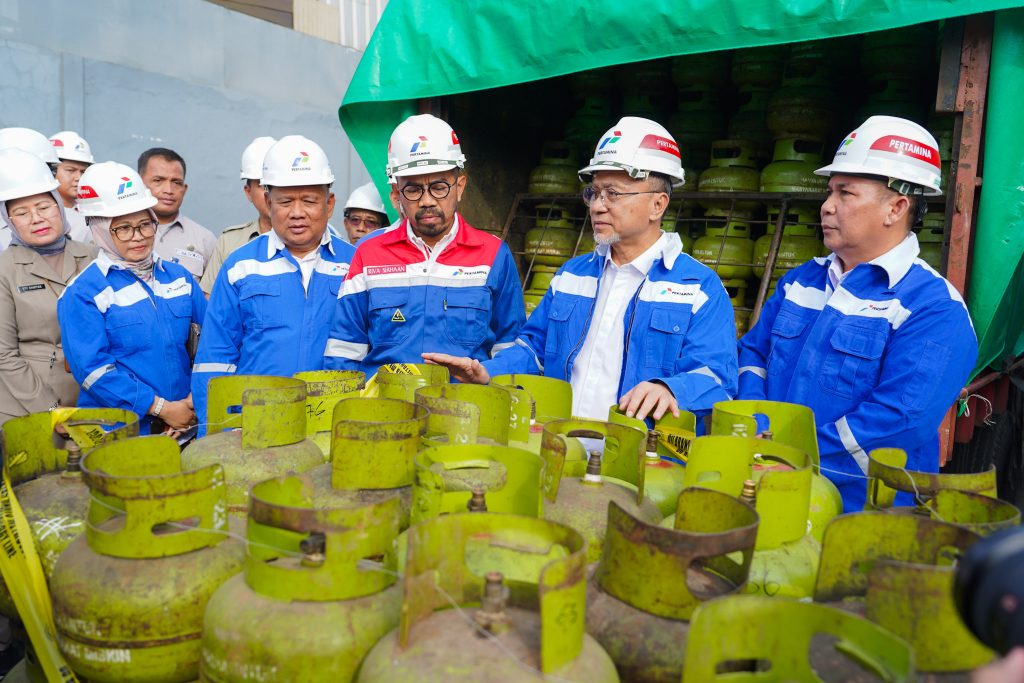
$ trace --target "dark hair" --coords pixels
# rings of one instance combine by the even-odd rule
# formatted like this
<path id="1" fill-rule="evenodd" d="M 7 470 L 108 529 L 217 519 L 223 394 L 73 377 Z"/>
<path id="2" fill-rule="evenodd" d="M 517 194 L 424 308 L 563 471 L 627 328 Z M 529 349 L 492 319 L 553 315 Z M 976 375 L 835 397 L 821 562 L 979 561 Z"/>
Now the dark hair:
<path id="1" fill-rule="evenodd" d="M 671 199 L 672 191 L 672 182 L 670 176 L 656 172 L 652 172 L 649 177 L 653 182 L 656 190 L 666 193 Z"/>
<path id="2" fill-rule="evenodd" d="M 142 175 L 149 161 L 153 157 L 160 157 L 170 162 L 177 162 L 182 165 L 183 177 L 186 175 L 186 163 L 183 157 L 173 150 L 167 148 L 155 147 L 145 151 L 139 156 L 137 164 L 137 172 Z"/>

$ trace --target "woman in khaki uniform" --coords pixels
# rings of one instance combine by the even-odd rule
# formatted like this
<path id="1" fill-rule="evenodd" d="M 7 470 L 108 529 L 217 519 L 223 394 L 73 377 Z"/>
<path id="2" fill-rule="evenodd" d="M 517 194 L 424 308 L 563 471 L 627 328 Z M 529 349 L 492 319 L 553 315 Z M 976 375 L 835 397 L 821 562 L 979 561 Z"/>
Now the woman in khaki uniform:
<path id="1" fill-rule="evenodd" d="M 12 243 L 0 256 L 0 424 L 11 418 L 56 407 L 76 405 L 80 386 L 66 369 L 56 311 L 57 300 L 67 284 L 93 260 L 97 252 L 95 246 L 72 241 L 66 237 L 68 227 L 61 199 L 56 191 L 58 184 L 44 161 L 20 149 L 0 149 L 0 217 L 12 228 Z"/>

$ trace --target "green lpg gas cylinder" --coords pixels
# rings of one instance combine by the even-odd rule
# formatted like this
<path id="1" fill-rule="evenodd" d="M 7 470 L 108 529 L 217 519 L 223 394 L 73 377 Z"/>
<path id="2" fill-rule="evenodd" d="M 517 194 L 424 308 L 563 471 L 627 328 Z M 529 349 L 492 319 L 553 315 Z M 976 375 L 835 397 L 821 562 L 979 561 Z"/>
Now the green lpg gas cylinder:
<path id="1" fill-rule="evenodd" d="M 209 426 L 207 435 L 189 445 L 182 453 L 182 468 L 198 469 L 217 462 L 223 467 L 228 487 L 227 499 L 230 513 L 244 516 L 248 508 L 248 493 L 252 485 L 278 475 L 303 472 L 323 464 L 325 456 L 315 442 L 307 437 L 306 396 L 306 383 L 299 379 L 267 376 L 238 375 L 215 377 L 209 384 L 208 416 Z"/>
<path id="2" fill-rule="evenodd" d="M 644 477 L 646 473 L 644 449 L 647 437 L 643 432 L 626 426 L 593 420 L 569 419 L 548 422 L 544 427 L 541 454 L 546 463 L 543 489 L 545 497 L 545 518 L 571 526 L 579 531 L 587 541 L 587 560 L 593 562 L 599 559 L 603 542 L 609 501 L 615 501 L 631 514 L 646 522 L 656 524 L 663 518 L 657 506 L 645 493 Z M 571 448 L 578 448 L 579 444 L 573 437 L 616 440 L 617 447 L 601 453 L 592 450 L 581 477 L 566 476 L 566 465 Z"/>
<path id="3" fill-rule="evenodd" d="M 971 670 L 992 659 L 994 654 L 974 637 L 960 619 L 953 598 L 955 561 L 981 537 L 972 532 L 957 526 L 914 515 L 893 515 L 880 512 L 863 512 L 840 516 L 826 530 L 814 599 L 862 615 L 905 640 L 914 648 L 921 672 L 941 673 Z"/>
<path id="4" fill-rule="evenodd" d="M 789 270 L 805 263 L 820 254 L 823 243 L 818 239 L 817 216 L 809 207 L 793 207 L 787 211 L 784 228 L 771 278 L 774 283 Z M 778 218 L 778 211 L 768 215 L 767 232 L 755 242 L 753 254 L 754 275 L 760 278 L 763 274 L 771 241 L 776 229 Z"/>
<path id="5" fill-rule="evenodd" d="M 827 680 L 838 681 L 882 680 L 891 683 L 912 683 L 917 682 L 914 651 L 908 643 L 880 626 L 858 616 L 827 606 L 784 599 L 772 599 L 760 596 L 745 595 L 727 597 L 704 603 L 693 613 L 686 652 L 683 680 L 713 683 L 720 681 L 822 681 L 821 673 L 827 672 Z"/>
<path id="6" fill-rule="evenodd" d="M 528 192 L 532 194 L 566 194 L 576 192 L 579 186 L 579 179 L 577 174 L 578 166 L 575 152 L 569 143 L 561 141 L 550 141 L 543 143 L 540 164 L 530 172 L 528 184 Z"/>
<path id="7" fill-rule="evenodd" d="M 820 473 L 817 434 L 813 412 L 805 406 L 781 402 L 754 400 L 737 400 L 717 403 L 712 409 L 711 435 L 757 435 L 759 431 L 755 415 L 762 416 L 762 420 L 767 420 L 768 427 L 760 435 L 767 439 L 777 441 L 797 449 L 810 457 L 814 467 L 809 517 L 814 537 L 820 541 L 825 528 L 832 518 L 842 513 L 842 500 L 838 490 L 831 481 Z M 755 464 L 755 472 L 782 465 L 763 462 Z"/>
<path id="8" fill-rule="evenodd" d="M 426 409 L 429 414 L 423 446 L 431 446 L 440 443 L 462 444 L 483 443 L 507 445 L 509 441 L 510 413 L 512 408 L 511 395 L 505 388 L 498 385 L 463 384 L 462 383 L 424 387 L 416 391 L 415 402 Z"/>
<path id="9" fill-rule="evenodd" d="M 317 499 L 336 506 L 354 506 L 375 503 L 397 496 L 400 501 L 401 514 L 400 521 L 401 528 L 408 527 L 412 501 L 413 459 L 420 446 L 427 422 L 427 409 L 408 402 L 383 398 L 352 398 L 339 401 L 335 406 L 332 419 L 333 429 L 330 463 L 314 468 L 307 473 Z"/>
<path id="10" fill-rule="evenodd" d="M 401 372 L 399 368 L 389 365 L 381 366 L 376 374 L 377 381 L 379 388 L 379 397 L 405 401 L 410 403 L 414 402 L 415 390 L 425 386 L 447 384 L 450 380 L 449 370 L 443 366 L 428 364 L 401 364 L 416 371 L 412 373 Z"/>
<path id="11" fill-rule="evenodd" d="M 728 51 L 715 51 L 673 57 L 671 61 L 671 78 L 676 87 L 682 90 L 701 86 L 712 89 L 720 90 L 729 82 L 730 68 L 732 53 Z"/>
<path id="12" fill-rule="evenodd" d="M 575 255 L 588 254 L 594 252 L 596 248 L 596 240 L 593 231 L 589 229 L 585 229 L 580 236 Z"/>
<path id="13" fill-rule="evenodd" d="M 772 45 L 738 50 L 733 55 L 731 69 L 731 82 L 742 90 L 747 87 L 753 87 L 765 89 L 772 89 L 778 86 L 789 50 L 787 45 Z"/>
<path id="14" fill-rule="evenodd" d="M 745 305 L 748 282 L 742 279 L 732 279 L 722 282 L 725 288 L 731 304 L 735 308 L 742 307 Z"/>
<path id="15" fill-rule="evenodd" d="M 578 532 L 564 525 L 528 517 L 481 512 L 438 516 L 413 527 L 408 534 L 408 554 L 399 627 L 379 641 L 363 661 L 357 680 L 361 683 L 428 683 L 457 680 L 510 683 L 549 680 L 612 683 L 619 681 L 614 664 L 597 642 L 585 633 L 586 593 L 584 540 Z"/>
<path id="16" fill-rule="evenodd" d="M 578 160 L 588 160 L 593 152 L 595 142 L 607 130 L 608 124 L 611 119 L 611 108 L 607 95 L 588 93 L 583 96 L 582 104 L 572 115 L 566 124 L 565 133 L 565 140 L 572 148 Z"/>
<path id="17" fill-rule="evenodd" d="M 945 215 L 940 212 L 930 212 L 925 215 L 922 227 L 917 234 L 920 250 L 919 257 L 935 270 L 940 272 L 944 271 L 943 254 L 943 245 L 945 237 Z"/>
<path id="18" fill-rule="evenodd" d="M 766 119 L 767 126 L 774 134 L 775 138 L 802 137 L 825 139 L 836 126 L 838 99 L 836 91 L 827 84 L 791 83 L 784 81 L 782 87 L 775 91 L 770 99 Z"/>
<path id="19" fill-rule="evenodd" d="M 510 419 L 519 419 L 524 411 L 528 413 L 528 428 L 524 439 L 521 425 L 510 425 L 510 443 L 536 453 L 540 452 L 544 424 L 552 420 L 570 418 L 573 400 L 571 386 L 568 382 L 540 375 L 520 374 L 509 374 L 492 377 L 491 383 L 506 387 L 510 392 L 513 404 Z"/>
<path id="20" fill-rule="evenodd" d="M 909 75 L 921 75 L 929 72 L 932 68 L 937 35 L 934 24 L 919 24 L 911 26 L 883 31 L 866 33 L 861 47 L 860 61 L 862 73 L 868 74 L 883 73 L 897 73 Z"/>
<path id="21" fill-rule="evenodd" d="M 727 128 L 719 90 L 709 85 L 682 90 L 677 93 L 677 110 L 669 117 L 668 128 L 675 138 L 684 141 L 680 151 L 685 155 L 684 166 L 695 164 L 703 165 L 707 161 L 712 141 L 723 137 Z"/>
<path id="22" fill-rule="evenodd" d="M 523 295 L 524 301 L 525 313 L 527 318 L 529 317 L 539 304 L 546 292 L 543 290 L 526 290 Z"/>
<path id="23" fill-rule="evenodd" d="M 741 338 L 750 329 L 750 320 L 752 316 L 752 310 L 745 308 L 734 308 L 734 323 L 736 327 L 737 339 Z"/>
<path id="24" fill-rule="evenodd" d="M 340 399 L 359 396 L 359 392 L 365 388 L 365 373 L 358 371 L 341 371 L 321 370 L 296 373 L 294 377 L 306 382 L 306 402 L 307 436 L 314 441 L 323 453 L 325 461 L 329 460 L 332 428 L 332 418 L 334 407 Z"/>
<path id="25" fill-rule="evenodd" d="M 222 683 L 293 681 L 327 681 L 345 683 L 353 680 L 364 656 L 376 642 L 398 624 L 402 593 L 393 565 L 394 546 L 399 524 L 399 504 L 396 497 L 357 507 L 322 506 L 300 477 L 282 477 L 257 484 L 253 489 L 249 532 L 250 548 L 243 573 L 228 580 L 213 595 L 206 608 L 202 642 L 201 680 Z M 265 543 L 260 531 L 269 527 L 289 541 L 278 548 Z M 366 559 L 384 557 L 385 563 Z"/>
<path id="26" fill-rule="evenodd" d="M 82 461 L 82 477 L 92 493 L 85 534 L 73 541 L 59 558 L 50 581 L 59 647 L 73 670 L 88 681 L 192 681 L 197 677 L 200 658 L 200 639 L 206 602 L 222 583 L 242 569 L 245 545 L 229 535 L 225 477 L 221 465 L 211 464 L 192 470 L 183 469 L 178 443 L 162 435 L 119 440 L 94 449 Z"/>
<path id="27" fill-rule="evenodd" d="M 588 582 L 587 629 L 612 657 L 623 679 L 640 683 L 678 683 L 681 679 L 690 618 L 695 608 L 705 601 L 741 590 L 748 576 L 758 525 L 757 514 L 744 502 L 722 493 L 692 486 L 678 497 L 677 525 L 672 530 L 649 525 L 629 515 L 616 503 L 609 503 L 607 528 L 601 562 Z"/>
<path id="28" fill-rule="evenodd" d="M 760 179 L 760 191 L 765 192 L 783 192 L 804 193 L 825 192 L 827 185 L 828 177 L 815 175 L 814 171 L 821 166 L 822 152 L 822 141 L 813 139 L 792 137 L 776 140 L 772 163 L 762 169 Z"/>
<path id="29" fill-rule="evenodd" d="M 968 529 L 981 536 L 985 536 L 1009 527 L 1019 526 L 1021 519 L 1021 512 L 1015 505 L 998 498 L 977 493 L 948 489 L 941 489 L 936 492 L 929 502 L 927 509 L 929 516 L 934 519 L 947 522 Z"/>
<path id="30" fill-rule="evenodd" d="M 66 547 L 85 530 L 90 491 L 81 478 L 81 457 L 97 445 L 138 435 L 138 416 L 132 411 L 102 408 L 82 408 L 33 414 L 10 419 L 2 425 L 4 452 L 15 495 L 29 524 L 45 577 L 50 577 L 57 559 Z M 6 584 L 0 577 L 0 614 L 13 618 L 17 618 L 17 611 Z"/>
<path id="31" fill-rule="evenodd" d="M 745 140 L 716 140 L 711 143 L 711 153 L 708 168 L 701 173 L 698 185 L 699 192 L 717 193 L 722 192 L 757 192 L 760 184 L 760 175 L 757 169 L 753 143 Z M 751 200 L 708 199 L 701 200 L 701 205 L 707 209 L 721 209 L 737 211 L 752 211 L 757 208 L 758 202 Z"/>
<path id="32" fill-rule="evenodd" d="M 575 227 L 570 210 L 566 207 L 554 204 L 543 204 L 536 207 L 536 217 L 533 228 L 528 231 L 525 237 L 525 259 L 533 265 L 559 266 L 573 255 L 579 235 Z"/>
<path id="33" fill-rule="evenodd" d="M 645 435 L 644 480 L 645 495 L 657 505 L 662 516 L 668 516 L 675 511 L 678 498 L 683 486 L 684 464 L 688 455 L 689 446 L 696 435 L 696 418 L 693 413 L 681 410 L 679 419 L 668 412 L 649 429 L 645 421 L 626 416 L 616 405 L 609 409 L 608 422 L 625 425 Z M 605 457 L 616 457 L 617 442 L 610 441 L 605 444 Z"/>
<path id="34" fill-rule="evenodd" d="M 750 86 L 741 88 L 737 96 L 737 109 L 727 125 L 727 136 L 731 139 L 750 140 L 754 146 L 755 160 L 758 166 L 768 163 L 772 153 L 773 135 L 767 126 L 767 110 L 772 92 L 771 89 Z"/>
<path id="35" fill-rule="evenodd" d="M 911 75 L 890 73 L 872 74 L 866 85 L 867 101 L 857 110 L 856 120 L 862 121 L 874 115 L 896 116 L 924 124 L 926 120 L 926 110 L 931 108 L 927 103 L 930 98 L 922 92 L 922 84 L 919 78 Z"/>
<path id="36" fill-rule="evenodd" d="M 553 266 L 535 266 L 531 271 L 531 276 L 528 290 L 541 291 L 546 291 L 549 287 L 552 280 L 557 272 L 558 268 Z"/>
<path id="37" fill-rule="evenodd" d="M 754 243 L 750 238 L 751 227 L 747 220 L 732 218 L 723 225 L 716 218 L 727 213 L 721 209 L 709 209 L 705 215 L 716 219 L 714 223 L 709 221 L 704 235 L 695 241 L 692 250 L 693 257 L 715 271 L 723 280 L 746 279 L 752 276 L 752 267 Z"/>
<path id="38" fill-rule="evenodd" d="M 701 486 L 739 497 L 743 495 L 756 508 L 761 520 L 747 592 L 764 594 L 770 597 L 781 596 L 803 598 L 811 595 L 817 570 L 820 544 L 811 534 L 808 517 L 811 489 L 812 470 L 808 456 L 791 447 L 765 440 L 734 436 L 706 436 L 695 439 L 691 447 L 684 479 L 684 486 Z M 757 473 L 753 466 L 764 463 L 780 463 L 782 467 L 768 467 Z"/>

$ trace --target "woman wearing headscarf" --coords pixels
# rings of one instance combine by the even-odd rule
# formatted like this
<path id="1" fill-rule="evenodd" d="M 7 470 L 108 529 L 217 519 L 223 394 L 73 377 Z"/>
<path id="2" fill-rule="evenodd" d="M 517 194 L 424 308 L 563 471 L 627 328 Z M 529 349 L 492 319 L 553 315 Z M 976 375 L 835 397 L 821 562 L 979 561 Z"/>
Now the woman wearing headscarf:
<path id="1" fill-rule="evenodd" d="M 66 369 L 60 329 L 57 318 L 57 301 L 69 281 L 82 271 L 96 255 L 96 247 L 68 239 L 69 226 L 57 188 L 58 183 L 43 160 L 21 149 L 0 149 L 0 219 L 11 228 L 11 245 L 0 254 L 0 424 L 12 418 L 61 406 L 75 406 L 79 392 L 78 384 Z"/>
<path id="2" fill-rule="evenodd" d="M 79 211 L 86 217 L 94 240 L 101 253 L 67 289 L 59 301 L 57 312 L 72 373 L 82 386 L 79 405 L 130 409 L 139 415 L 143 431 L 183 430 L 196 422 L 190 394 L 191 361 L 187 349 L 192 323 L 201 324 L 207 304 L 196 280 L 183 266 L 161 259 L 152 251 L 158 222 L 152 208 L 157 202 L 133 168 L 113 162 L 90 165 L 79 181 Z"/>

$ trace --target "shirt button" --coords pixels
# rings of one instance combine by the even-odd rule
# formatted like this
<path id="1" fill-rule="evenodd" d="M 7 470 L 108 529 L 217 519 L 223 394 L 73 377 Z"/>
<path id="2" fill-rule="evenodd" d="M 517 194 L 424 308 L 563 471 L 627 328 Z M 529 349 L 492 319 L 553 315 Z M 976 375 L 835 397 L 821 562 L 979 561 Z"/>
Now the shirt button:
<path id="1" fill-rule="evenodd" d="M 673 329 L 674 332 L 678 332 L 680 328 L 678 326 L 674 326 Z"/>

